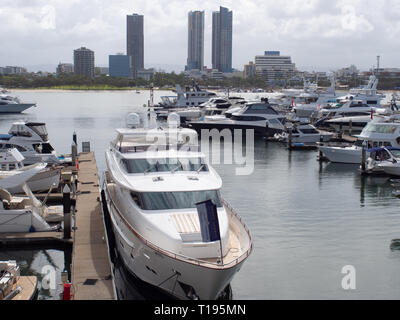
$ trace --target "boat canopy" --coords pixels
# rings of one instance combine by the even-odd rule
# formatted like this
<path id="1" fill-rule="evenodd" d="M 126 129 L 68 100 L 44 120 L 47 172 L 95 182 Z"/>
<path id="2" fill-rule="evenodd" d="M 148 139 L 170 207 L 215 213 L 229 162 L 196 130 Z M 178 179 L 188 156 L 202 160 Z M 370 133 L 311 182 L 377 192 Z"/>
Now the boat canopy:
<path id="1" fill-rule="evenodd" d="M 8 134 L 0 134 L 0 140 L 7 140 L 7 141 L 11 139 L 13 136 L 14 135 Z"/>

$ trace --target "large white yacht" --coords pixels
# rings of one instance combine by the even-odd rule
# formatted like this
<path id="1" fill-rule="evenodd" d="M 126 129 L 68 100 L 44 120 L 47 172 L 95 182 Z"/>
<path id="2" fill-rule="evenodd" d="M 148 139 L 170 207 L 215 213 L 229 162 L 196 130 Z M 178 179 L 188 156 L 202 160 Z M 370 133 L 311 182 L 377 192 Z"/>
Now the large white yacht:
<path id="1" fill-rule="evenodd" d="M 319 150 L 327 157 L 330 162 L 356 164 L 361 164 L 362 152 L 363 147 L 369 149 L 379 147 L 400 147 L 400 121 L 391 119 L 391 118 L 384 119 L 386 120 L 381 119 L 369 122 L 358 137 L 357 141 L 354 145 L 346 147 L 329 146 L 319 145 Z"/>
<path id="2" fill-rule="evenodd" d="M 193 121 L 189 122 L 189 126 L 199 132 L 204 129 L 209 130 L 215 129 L 221 131 L 225 129 L 233 130 L 237 129 L 242 130 L 254 130 L 254 133 L 261 136 L 275 134 L 283 131 L 284 127 L 281 121 L 285 120 L 285 115 L 281 114 L 275 110 L 273 106 L 267 102 L 254 102 L 248 103 L 243 107 L 236 109 L 227 117 L 215 120 L 206 119 L 202 121 Z"/>
<path id="3" fill-rule="evenodd" d="M 54 149 L 48 139 L 48 135 L 45 123 L 26 122 L 20 121 L 12 124 L 8 134 L 0 134 L 0 150 L 15 148 L 25 157 L 24 162 L 27 165 L 39 162 L 46 162 L 49 164 L 60 164 L 67 161 L 68 159 L 63 160 L 58 158 Z"/>
<path id="4" fill-rule="evenodd" d="M 159 107 L 166 109 L 174 108 L 197 107 L 206 102 L 211 98 L 216 97 L 215 93 L 200 89 L 198 85 L 194 85 L 191 87 L 187 86 L 183 92 L 181 86 L 177 84 L 176 89 L 177 96 L 165 96 L 161 97 L 162 102 L 159 105 Z"/>
<path id="5" fill-rule="evenodd" d="M 105 176 L 102 195 L 106 201 L 116 239 L 117 250 L 124 263 L 131 272 L 141 280 L 161 289 L 180 299 L 216 299 L 232 280 L 252 251 L 253 245 L 249 231 L 243 221 L 221 197 L 220 192 L 222 181 L 218 174 L 207 162 L 204 154 L 199 151 L 197 134 L 194 130 L 175 127 L 159 128 L 155 125 L 151 125 L 147 128 L 148 119 L 146 114 L 140 118 L 137 114 L 131 114 L 130 129 L 117 129 L 117 136 L 106 152 L 107 170 Z M 216 207 L 216 214 L 219 227 L 214 224 L 220 235 L 220 241 L 205 238 L 204 226 L 196 205 L 210 199 Z"/>
<path id="6" fill-rule="evenodd" d="M 12 96 L 7 93 L 9 92 L 5 90 L 1 90 L 0 97 L 0 113 L 20 113 L 31 107 L 36 107 L 36 103 L 25 103 L 21 102 L 19 98 Z"/>
<path id="7" fill-rule="evenodd" d="M 324 107 L 330 103 L 335 102 L 337 98 L 335 88 L 336 83 L 334 76 L 331 79 L 331 86 L 324 92 L 313 91 L 309 92 L 305 92 L 297 96 L 293 102 L 293 109 L 295 113 L 298 118 L 310 118 L 313 114 L 317 114 L 320 109 Z"/>

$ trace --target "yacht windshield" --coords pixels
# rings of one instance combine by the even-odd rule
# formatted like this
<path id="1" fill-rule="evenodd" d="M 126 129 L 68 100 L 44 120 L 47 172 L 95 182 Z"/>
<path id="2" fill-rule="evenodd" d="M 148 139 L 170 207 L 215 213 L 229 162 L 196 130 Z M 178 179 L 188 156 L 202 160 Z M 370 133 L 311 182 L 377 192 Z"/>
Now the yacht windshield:
<path id="1" fill-rule="evenodd" d="M 29 127 L 43 139 L 43 141 L 47 141 L 48 139 L 48 133 L 45 124 L 40 124 L 28 123 L 27 126 Z"/>
<path id="2" fill-rule="evenodd" d="M 392 149 L 394 150 L 390 150 L 390 153 L 394 156 L 392 157 L 399 158 L 400 158 L 400 150 Z"/>
<path id="3" fill-rule="evenodd" d="M 140 173 L 164 172 L 191 171 L 189 172 L 201 171 L 203 172 L 208 171 L 208 167 L 205 163 L 204 158 L 163 158 L 159 159 L 122 159 L 121 161 L 125 168 L 127 172 L 131 174 Z"/>
<path id="4" fill-rule="evenodd" d="M 392 134 L 396 132 L 397 126 L 392 125 L 378 124 L 370 122 L 364 129 L 363 133 L 375 133 L 388 134 Z"/>
<path id="5" fill-rule="evenodd" d="M 141 208 L 145 210 L 162 210 L 179 209 L 183 209 L 196 208 L 196 203 L 203 202 L 203 201 L 212 200 L 214 204 L 218 207 L 222 207 L 222 203 L 220 199 L 218 191 L 214 190 L 209 190 L 205 191 L 179 192 L 149 192 L 141 193 L 140 196 L 141 199 L 140 204 Z"/>

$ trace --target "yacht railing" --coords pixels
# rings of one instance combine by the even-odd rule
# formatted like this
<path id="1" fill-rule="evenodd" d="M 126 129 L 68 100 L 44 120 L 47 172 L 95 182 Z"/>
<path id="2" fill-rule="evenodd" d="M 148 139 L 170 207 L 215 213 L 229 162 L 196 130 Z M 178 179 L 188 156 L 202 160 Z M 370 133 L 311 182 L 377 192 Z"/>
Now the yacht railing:
<path id="1" fill-rule="evenodd" d="M 221 200 L 228 210 L 231 217 L 237 219 L 245 230 L 249 238 L 250 246 L 248 250 L 239 257 L 227 263 L 216 263 L 190 257 L 172 252 L 161 248 L 146 239 L 136 231 L 133 228 L 128 221 L 124 218 L 122 214 L 118 208 L 115 204 L 111 197 L 108 189 L 107 184 L 111 182 L 108 172 L 105 172 L 103 182 L 103 188 L 107 193 L 108 197 L 106 199 L 107 203 L 114 208 L 119 216 L 123 222 L 133 234 L 147 246 L 151 248 L 155 251 L 164 255 L 180 261 L 192 264 L 210 268 L 215 269 L 227 269 L 233 267 L 238 264 L 245 260 L 251 253 L 253 249 L 253 244 L 250 232 L 246 225 L 240 217 L 230 205 L 224 200 Z"/>

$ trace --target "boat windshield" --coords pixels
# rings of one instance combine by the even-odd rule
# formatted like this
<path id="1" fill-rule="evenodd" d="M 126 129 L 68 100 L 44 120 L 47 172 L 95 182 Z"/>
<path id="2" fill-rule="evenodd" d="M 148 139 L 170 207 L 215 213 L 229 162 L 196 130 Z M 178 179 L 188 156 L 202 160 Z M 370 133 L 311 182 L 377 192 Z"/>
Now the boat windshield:
<path id="1" fill-rule="evenodd" d="M 132 197 L 137 204 L 144 210 L 159 210 L 182 209 L 196 208 L 196 203 L 203 202 L 203 201 L 212 200 L 214 204 L 218 207 L 222 207 L 222 203 L 218 191 L 214 190 L 208 190 L 204 191 L 178 192 L 149 192 L 141 193 L 139 197 L 133 193 Z"/>
<path id="2" fill-rule="evenodd" d="M 122 159 L 121 161 L 126 171 L 130 174 L 141 173 L 164 172 L 172 172 L 183 171 L 196 172 L 194 171 L 203 172 L 209 172 L 208 167 L 205 163 L 204 159 L 200 157 L 196 158 L 180 158 L 140 159 Z"/>
<path id="3" fill-rule="evenodd" d="M 365 128 L 364 127 L 363 133 L 373 133 L 390 134 L 394 134 L 398 126 L 392 125 L 379 124 L 370 122 Z"/>
<path id="4" fill-rule="evenodd" d="M 390 153 L 394 156 L 392 157 L 399 158 L 400 158 L 400 150 L 394 149 L 392 149 L 391 151 L 390 149 Z"/>
<path id="5" fill-rule="evenodd" d="M 48 139 L 48 133 L 45 124 L 29 124 L 28 122 L 27 126 L 29 127 L 42 138 L 43 141 L 47 141 Z"/>

